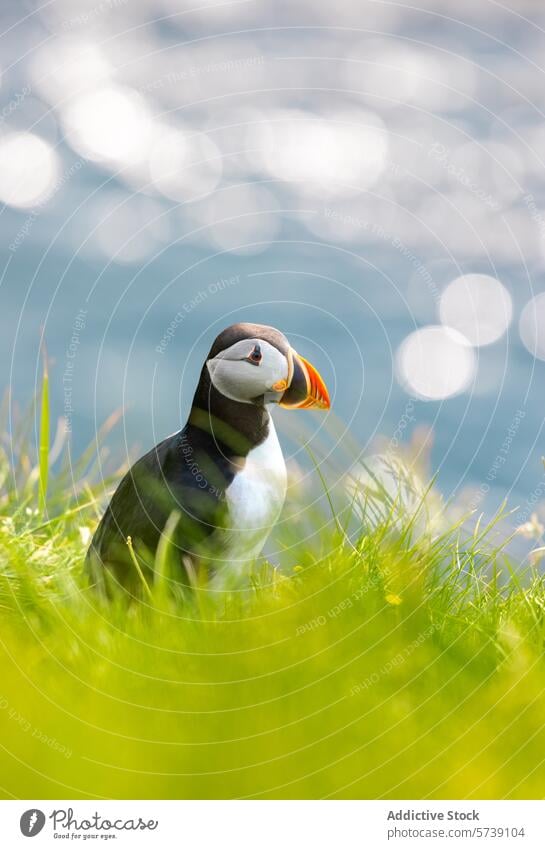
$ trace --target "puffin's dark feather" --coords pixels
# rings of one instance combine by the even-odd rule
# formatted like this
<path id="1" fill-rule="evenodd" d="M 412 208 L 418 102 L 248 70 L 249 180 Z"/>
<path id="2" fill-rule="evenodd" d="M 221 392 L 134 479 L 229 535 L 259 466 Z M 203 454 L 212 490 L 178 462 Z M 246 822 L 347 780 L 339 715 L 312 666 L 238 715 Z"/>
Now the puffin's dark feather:
<path id="1" fill-rule="evenodd" d="M 174 510 L 180 513 L 174 541 L 180 552 L 195 556 L 204 540 L 225 524 L 225 491 L 233 479 L 236 470 L 226 446 L 219 446 L 214 437 L 189 423 L 183 430 L 164 440 L 135 463 L 123 478 L 113 496 L 93 538 L 88 554 L 87 565 L 92 574 L 96 576 L 96 568 L 107 566 L 121 583 L 128 583 L 125 577 L 135 570 L 127 544 L 127 537 L 131 537 L 136 551 L 144 567 L 152 568 L 145 552 L 155 552 L 165 524 Z"/>

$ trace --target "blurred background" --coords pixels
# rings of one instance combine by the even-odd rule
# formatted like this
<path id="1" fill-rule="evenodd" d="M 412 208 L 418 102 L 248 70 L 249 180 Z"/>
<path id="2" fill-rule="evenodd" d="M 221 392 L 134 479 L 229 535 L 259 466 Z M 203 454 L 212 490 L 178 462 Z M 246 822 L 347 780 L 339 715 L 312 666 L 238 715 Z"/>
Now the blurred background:
<path id="1" fill-rule="evenodd" d="M 365 453 L 408 445 L 431 466 L 445 495 L 477 509 L 494 509 L 506 495 L 518 511 L 512 522 L 525 523 L 545 495 L 543 414 L 545 366 L 545 75 L 543 70 L 545 9 L 539 0 L 516 0 L 500 5 L 486 0 L 419 0 L 418 7 L 378 0 L 341 0 L 335 4 L 252 0 L 52 0 L 42 3 L 5 0 L 0 15 L 1 382 L 23 406 L 39 385 L 41 335 L 49 353 L 53 410 L 77 454 L 115 408 L 126 409 L 116 447 L 149 446 L 183 424 L 202 362 L 215 334 L 237 319 L 276 324 L 319 367 L 334 396 L 334 411 Z M 296 444 L 290 413 L 280 413 L 280 426 Z M 309 418 L 307 428 L 324 427 L 320 418 Z"/>

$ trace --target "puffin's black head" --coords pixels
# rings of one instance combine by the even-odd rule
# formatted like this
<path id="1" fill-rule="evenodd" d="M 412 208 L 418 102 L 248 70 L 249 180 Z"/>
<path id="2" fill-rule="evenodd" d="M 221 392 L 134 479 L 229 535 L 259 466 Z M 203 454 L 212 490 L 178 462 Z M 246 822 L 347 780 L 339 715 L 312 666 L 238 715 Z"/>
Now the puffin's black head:
<path id="1" fill-rule="evenodd" d="M 329 394 L 324 382 L 316 369 L 292 348 L 284 334 L 272 327 L 258 324 L 239 323 L 226 328 L 214 341 L 206 363 L 214 387 L 224 396 L 232 400 L 244 403 L 277 403 L 288 408 L 303 408 L 318 407 L 327 410 L 330 406 Z"/>

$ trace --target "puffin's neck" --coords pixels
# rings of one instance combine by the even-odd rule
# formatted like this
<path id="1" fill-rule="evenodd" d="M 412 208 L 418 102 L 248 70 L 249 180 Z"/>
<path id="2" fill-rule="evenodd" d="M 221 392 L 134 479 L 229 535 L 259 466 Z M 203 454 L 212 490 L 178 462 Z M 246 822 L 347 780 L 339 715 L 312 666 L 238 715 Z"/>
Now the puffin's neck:
<path id="1" fill-rule="evenodd" d="M 206 363 L 201 373 L 188 420 L 188 424 L 210 433 L 228 454 L 233 457 L 244 457 L 267 438 L 269 431 L 270 416 L 264 403 L 243 403 L 231 400 L 218 391 L 211 380 Z"/>

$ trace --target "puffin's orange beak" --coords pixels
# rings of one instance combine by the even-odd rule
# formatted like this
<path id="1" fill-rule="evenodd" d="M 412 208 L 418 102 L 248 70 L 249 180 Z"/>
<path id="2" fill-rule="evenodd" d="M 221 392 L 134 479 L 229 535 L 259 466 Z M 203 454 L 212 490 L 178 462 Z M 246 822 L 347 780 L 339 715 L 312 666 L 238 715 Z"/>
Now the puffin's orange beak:
<path id="1" fill-rule="evenodd" d="M 294 350 L 290 348 L 288 352 L 288 377 L 286 381 L 273 387 L 278 390 L 286 388 L 279 402 L 280 406 L 290 409 L 305 409 L 312 408 L 329 409 L 331 404 L 327 388 L 320 374 L 312 364 Z"/>

